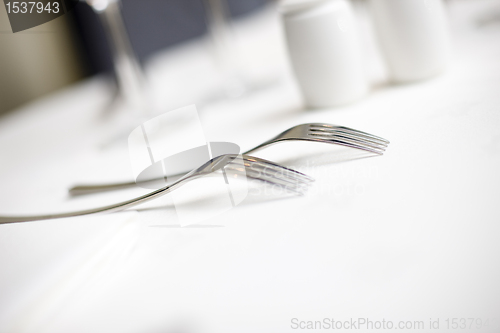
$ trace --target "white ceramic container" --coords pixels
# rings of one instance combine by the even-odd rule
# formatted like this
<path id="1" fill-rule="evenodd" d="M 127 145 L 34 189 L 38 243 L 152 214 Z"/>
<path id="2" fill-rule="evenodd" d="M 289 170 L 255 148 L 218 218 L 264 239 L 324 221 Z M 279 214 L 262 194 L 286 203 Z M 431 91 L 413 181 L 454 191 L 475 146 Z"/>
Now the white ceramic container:
<path id="1" fill-rule="evenodd" d="M 355 101 L 364 96 L 368 90 L 368 82 L 366 76 L 353 13 L 350 2 L 346 0 L 286 0 L 281 2 L 280 7 L 290 60 L 307 106 L 314 108 L 323 108 L 341 105 Z"/>
<path id="2" fill-rule="evenodd" d="M 405 82 L 424 79 L 442 72 L 446 67 L 449 57 L 449 38 L 444 7 L 442 0 L 370 0 L 370 10 L 373 19 L 375 30 L 381 49 L 386 61 L 389 78 L 396 82 Z"/>

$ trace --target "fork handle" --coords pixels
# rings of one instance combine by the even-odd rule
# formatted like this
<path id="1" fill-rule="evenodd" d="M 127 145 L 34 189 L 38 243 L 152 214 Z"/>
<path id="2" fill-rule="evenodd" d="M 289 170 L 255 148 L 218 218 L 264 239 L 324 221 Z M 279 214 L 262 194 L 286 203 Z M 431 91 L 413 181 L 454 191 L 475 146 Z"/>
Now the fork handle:
<path id="1" fill-rule="evenodd" d="M 110 205 L 92 209 L 56 214 L 24 216 L 0 216 L 0 224 L 4 224 L 22 222 L 41 220 L 55 219 L 71 217 L 91 215 L 107 213 L 118 212 L 164 195 L 183 185 L 187 179 L 191 180 L 195 177 L 191 177 L 186 179 L 183 179 L 173 184 L 151 192 L 142 196 L 136 198 Z"/>
<path id="2" fill-rule="evenodd" d="M 262 143 L 255 147 L 243 153 L 244 155 L 250 154 L 256 151 L 264 148 L 279 142 L 283 140 L 279 140 L 277 139 L 281 136 L 279 135 L 275 137 Z"/>
<path id="3" fill-rule="evenodd" d="M 71 195 L 76 196 L 89 194 L 102 192 L 107 191 L 112 191 L 117 190 L 121 188 L 125 188 L 134 187 L 140 184 L 133 181 L 127 182 L 112 183 L 102 184 L 96 184 L 76 185 L 72 187 L 68 190 Z M 280 136 L 277 136 L 243 153 L 245 155 L 249 154 L 273 144 L 280 141 L 275 140 Z M 186 173 L 179 173 L 181 174 L 169 175 L 168 174 L 168 178 L 177 178 L 182 176 Z M 162 179 L 152 179 L 150 180 L 143 183 L 145 183 L 157 181 Z"/>

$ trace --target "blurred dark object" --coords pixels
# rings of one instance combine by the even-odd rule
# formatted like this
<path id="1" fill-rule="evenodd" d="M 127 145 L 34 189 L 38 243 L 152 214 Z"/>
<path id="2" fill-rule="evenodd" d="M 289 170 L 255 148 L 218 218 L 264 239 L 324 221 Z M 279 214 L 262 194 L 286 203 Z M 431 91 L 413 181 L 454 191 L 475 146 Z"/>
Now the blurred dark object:
<path id="1" fill-rule="evenodd" d="M 202 0 L 122 0 L 123 15 L 133 48 L 142 63 L 149 57 L 157 51 L 189 39 L 201 36 L 207 32 L 205 10 Z M 81 39 L 83 47 L 83 57 L 86 64 L 86 69 L 89 75 L 112 69 L 111 55 L 105 33 L 98 18 L 91 8 L 82 2 L 75 9 L 74 14 L 77 32 Z M 270 0 L 227 0 L 228 7 L 232 17 L 236 18 L 250 13 L 266 4 Z"/>

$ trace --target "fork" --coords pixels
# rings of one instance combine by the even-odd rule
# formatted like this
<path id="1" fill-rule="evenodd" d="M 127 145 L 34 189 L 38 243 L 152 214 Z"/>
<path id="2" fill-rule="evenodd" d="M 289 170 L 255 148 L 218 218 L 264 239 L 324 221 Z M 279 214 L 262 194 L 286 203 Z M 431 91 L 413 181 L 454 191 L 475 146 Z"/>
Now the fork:
<path id="1" fill-rule="evenodd" d="M 347 127 L 322 123 L 308 123 L 295 126 L 288 129 L 274 137 L 255 147 L 243 153 L 248 154 L 279 142 L 288 141 L 306 141 L 321 142 L 340 145 L 362 150 L 382 155 L 390 142 L 387 140 L 374 135 Z"/>
<path id="2" fill-rule="evenodd" d="M 284 189 L 289 192 L 301 195 L 305 192 L 310 184 L 314 179 L 306 175 L 292 169 L 287 168 L 266 160 L 246 155 L 227 154 L 216 157 L 210 160 L 198 168 L 190 172 L 180 179 L 170 185 L 133 199 L 111 205 L 85 210 L 56 214 L 33 216 L 0 216 L 0 224 L 52 219 L 117 212 L 157 198 L 169 193 L 187 183 L 198 178 L 211 174 L 217 171 L 221 170 L 227 183 L 227 177 L 226 172 L 230 171 L 236 177 L 246 177 L 252 179 L 261 181 Z"/>
<path id="3" fill-rule="evenodd" d="M 243 153 L 244 154 L 249 154 L 266 147 L 280 142 L 289 141 L 306 141 L 319 142 L 340 145 L 382 155 L 390 142 L 387 140 L 377 136 L 351 128 L 323 123 L 308 123 L 295 126 L 288 129 L 269 140 Z M 68 190 L 73 195 L 77 195 L 95 192 L 106 191 L 135 186 L 136 182 L 131 182 L 100 184 L 76 185 Z"/>

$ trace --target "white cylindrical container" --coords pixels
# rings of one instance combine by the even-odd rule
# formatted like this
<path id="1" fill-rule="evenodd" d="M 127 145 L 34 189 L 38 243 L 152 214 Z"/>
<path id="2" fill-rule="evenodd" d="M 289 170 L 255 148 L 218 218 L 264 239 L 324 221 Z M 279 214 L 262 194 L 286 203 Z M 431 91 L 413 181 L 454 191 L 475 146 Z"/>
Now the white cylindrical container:
<path id="1" fill-rule="evenodd" d="M 370 10 L 373 18 L 375 30 L 383 53 L 385 57 L 390 79 L 396 82 L 406 82 L 428 78 L 441 72 L 445 69 L 449 55 L 449 41 L 444 6 L 441 0 L 370 0 Z"/>
<path id="2" fill-rule="evenodd" d="M 315 108 L 320 108 L 336 106 L 352 102 L 364 96 L 368 90 L 368 83 L 366 75 L 352 10 L 350 3 L 346 0 L 286 0 L 281 2 L 281 10 L 290 60 L 307 106 Z"/>

